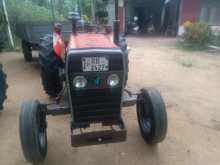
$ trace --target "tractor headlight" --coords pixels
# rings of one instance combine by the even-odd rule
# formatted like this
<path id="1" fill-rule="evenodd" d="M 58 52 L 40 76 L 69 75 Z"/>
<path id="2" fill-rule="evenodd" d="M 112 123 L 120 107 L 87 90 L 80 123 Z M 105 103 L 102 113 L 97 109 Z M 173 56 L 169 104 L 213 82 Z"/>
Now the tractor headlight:
<path id="1" fill-rule="evenodd" d="M 118 85 L 120 81 L 119 76 L 116 74 L 112 74 L 108 77 L 107 82 L 107 83 L 110 87 L 114 87 Z"/>
<path id="2" fill-rule="evenodd" d="M 85 88 L 87 84 L 87 81 L 85 77 L 83 76 L 76 76 L 73 80 L 73 84 L 75 88 L 82 89 L 80 88 Z"/>

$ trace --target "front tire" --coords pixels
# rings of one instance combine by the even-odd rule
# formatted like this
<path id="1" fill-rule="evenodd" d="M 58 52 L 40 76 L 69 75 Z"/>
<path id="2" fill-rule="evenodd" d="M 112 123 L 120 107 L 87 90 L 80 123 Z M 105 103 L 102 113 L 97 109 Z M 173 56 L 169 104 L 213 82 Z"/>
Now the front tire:
<path id="1" fill-rule="evenodd" d="M 6 75 L 3 71 L 1 63 L 0 66 L 0 111 L 3 110 L 3 104 L 5 100 L 7 97 L 6 95 L 6 91 L 8 86 L 6 82 Z"/>
<path id="2" fill-rule="evenodd" d="M 138 95 L 137 108 L 137 115 L 141 134 L 145 141 L 150 144 L 156 144 L 163 141 L 165 139 L 167 132 L 167 115 L 165 105 L 163 100 L 160 94 L 157 90 L 153 88 L 148 88 L 150 89 L 142 89 L 140 94 Z"/>
<path id="3" fill-rule="evenodd" d="M 23 40 L 22 41 L 22 49 L 25 61 L 27 62 L 31 62 L 32 60 L 32 49 L 29 43 Z"/>
<path id="4" fill-rule="evenodd" d="M 40 103 L 37 101 L 32 101 L 28 102 L 24 102 L 22 106 L 22 110 L 20 116 L 19 124 L 20 130 L 20 138 L 23 151 L 25 157 L 28 162 L 33 163 L 38 163 L 44 161 L 45 158 L 47 153 L 47 142 L 46 121 L 46 115 L 42 109 Z"/>

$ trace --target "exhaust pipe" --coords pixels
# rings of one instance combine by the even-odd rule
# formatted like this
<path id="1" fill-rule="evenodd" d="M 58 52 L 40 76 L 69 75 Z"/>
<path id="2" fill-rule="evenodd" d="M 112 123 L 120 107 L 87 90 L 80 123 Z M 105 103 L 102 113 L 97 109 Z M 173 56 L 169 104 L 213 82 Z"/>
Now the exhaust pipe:
<path id="1" fill-rule="evenodd" d="M 119 45 L 119 39 L 120 31 L 119 27 L 120 25 L 120 21 L 118 20 L 114 20 L 114 22 L 113 27 L 114 25 L 113 29 L 114 29 L 113 33 L 114 37 L 114 43 L 117 45 Z"/>
<path id="2" fill-rule="evenodd" d="M 69 18 L 72 22 L 72 32 L 75 36 L 77 33 L 77 23 L 79 19 L 80 21 L 80 16 L 78 12 L 69 12 Z"/>
<path id="3" fill-rule="evenodd" d="M 114 43 L 117 45 L 119 45 L 119 41 L 120 29 L 120 21 L 118 15 L 118 0 L 115 0 L 115 19 L 113 25 L 113 31 Z"/>

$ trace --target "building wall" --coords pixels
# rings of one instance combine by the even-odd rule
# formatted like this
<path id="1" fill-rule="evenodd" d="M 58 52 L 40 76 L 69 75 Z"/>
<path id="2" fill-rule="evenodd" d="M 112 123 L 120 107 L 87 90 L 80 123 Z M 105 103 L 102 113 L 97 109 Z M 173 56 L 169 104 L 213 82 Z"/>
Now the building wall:
<path id="1" fill-rule="evenodd" d="M 202 0 L 202 4 L 200 17 L 200 21 L 208 23 L 211 26 L 220 26 L 220 18 L 219 20 L 220 12 L 220 0 L 216 1 L 218 0 L 213 1 L 207 0 Z"/>
<path id="2" fill-rule="evenodd" d="M 200 16 L 202 4 L 201 2 L 203 1 L 199 0 L 181 0 L 180 14 L 179 25 L 178 35 L 182 35 L 184 33 L 184 29 L 183 24 L 187 21 L 195 22 L 198 21 Z"/>
<path id="3" fill-rule="evenodd" d="M 181 12 L 180 16 L 181 16 L 180 20 L 180 24 L 184 24 L 187 20 L 188 21 L 194 22 L 198 20 L 200 15 L 201 9 L 201 0 L 182 0 L 181 8 Z"/>
<path id="4" fill-rule="evenodd" d="M 180 17 L 178 34 L 181 35 L 184 33 L 184 29 L 183 24 L 187 21 L 195 22 L 198 21 L 204 22 L 210 25 L 210 26 L 214 32 L 219 32 L 220 30 L 220 18 L 219 20 L 220 12 L 220 1 L 216 1 L 216 2 L 208 0 L 182 0 L 181 4 L 180 13 Z"/>

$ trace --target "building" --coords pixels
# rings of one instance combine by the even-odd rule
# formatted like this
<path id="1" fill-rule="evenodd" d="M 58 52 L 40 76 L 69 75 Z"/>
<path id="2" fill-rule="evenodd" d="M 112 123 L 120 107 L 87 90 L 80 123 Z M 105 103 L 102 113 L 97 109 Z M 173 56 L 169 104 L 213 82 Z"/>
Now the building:
<path id="1" fill-rule="evenodd" d="M 214 31 L 219 31 L 220 29 L 220 0 L 182 0 L 181 3 L 180 8 L 179 23 L 178 34 L 181 35 L 184 31 L 183 25 L 185 21 L 198 22 L 204 22 L 209 24 Z"/>
<path id="2" fill-rule="evenodd" d="M 138 23 L 139 21 L 139 26 L 144 27 L 144 28 L 150 24 L 148 23 L 154 24 L 155 32 L 159 32 L 161 34 L 165 33 L 171 29 L 175 34 L 179 34 L 181 35 L 184 31 L 183 25 L 186 21 L 197 22 L 205 22 L 209 24 L 215 30 L 220 28 L 220 0 L 119 0 L 119 16 L 121 23 L 120 28 L 123 33 L 129 33 L 129 21 L 130 23 L 135 15 L 139 17 Z"/>

